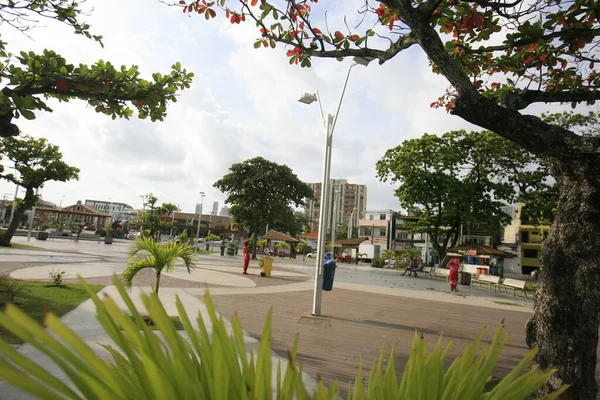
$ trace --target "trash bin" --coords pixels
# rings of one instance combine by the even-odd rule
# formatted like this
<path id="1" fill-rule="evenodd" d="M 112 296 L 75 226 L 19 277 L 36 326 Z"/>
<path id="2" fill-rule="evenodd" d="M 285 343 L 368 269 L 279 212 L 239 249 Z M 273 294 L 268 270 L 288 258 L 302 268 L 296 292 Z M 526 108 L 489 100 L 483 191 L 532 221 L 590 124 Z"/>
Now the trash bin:
<path id="1" fill-rule="evenodd" d="M 329 259 L 324 262 L 323 269 L 324 267 L 323 276 L 323 282 L 322 289 L 325 291 L 331 291 L 332 289 L 334 280 L 336 265 L 335 261 Z"/>
<path id="2" fill-rule="evenodd" d="M 467 286 L 471 284 L 472 275 L 468 272 L 459 272 L 459 282 L 461 285 L 465 285 Z"/>
<path id="3" fill-rule="evenodd" d="M 39 231 L 38 233 L 37 231 L 36 238 L 38 240 L 43 240 L 43 241 L 47 240 L 49 236 L 48 232 L 43 231 Z"/>
<path id="4" fill-rule="evenodd" d="M 262 271 L 261 276 L 266 277 L 271 277 L 273 258 L 269 257 L 264 257 L 260 260 L 259 265 L 262 269 Z"/>

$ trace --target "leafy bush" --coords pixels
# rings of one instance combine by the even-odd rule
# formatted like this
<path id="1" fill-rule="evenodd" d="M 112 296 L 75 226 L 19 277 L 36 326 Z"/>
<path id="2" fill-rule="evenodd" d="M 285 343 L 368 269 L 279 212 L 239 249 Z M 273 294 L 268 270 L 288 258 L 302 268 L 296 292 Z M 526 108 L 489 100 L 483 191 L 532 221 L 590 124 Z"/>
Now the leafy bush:
<path id="1" fill-rule="evenodd" d="M 62 283 L 63 277 L 66 273 L 66 272 L 59 269 L 55 270 L 53 268 L 50 272 L 49 270 L 49 276 L 52 280 L 55 286 L 60 286 Z"/>
<path id="2" fill-rule="evenodd" d="M 183 243 L 188 243 L 189 241 L 189 237 L 187 233 L 187 232 L 183 231 L 178 237 L 180 242 Z"/>
<path id="3" fill-rule="evenodd" d="M 195 330 L 179 298 L 175 302 L 181 321 L 189 339 L 179 335 L 155 293 L 141 295 L 144 307 L 161 334 L 155 334 L 147 325 L 115 275 L 113 280 L 128 309 L 122 311 L 111 297 L 101 300 L 81 278 L 97 308 L 98 320 L 117 347 L 105 345 L 113 359 L 105 361 L 75 333 L 50 312 L 45 317 L 46 330 L 15 306 L 9 305 L 4 313 L 0 313 L 0 324 L 55 361 L 65 373 L 70 382 L 57 379 L 12 347 L 0 340 L 0 378 L 39 398 L 104 399 L 274 399 L 333 399 L 338 397 L 339 387 L 336 382 L 328 388 L 318 379 L 316 392 L 311 396 L 303 383 L 301 369 L 296 363 L 298 336 L 288 354 L 288 362 L 283 375 L 280 364 L 274 375 L 271 356 L 271 312 L 268 313 L 257 355 L 251 350 L 248 356 L 238 316 L 233 317 L 231 335 L 222 319 L 216 315 L 209 293 L 204 294 L 212 331 L 211 336 L 200 313 L 197 318 L 199 329 Z M 530 351 L 517 366 L 488 393 L 485 389 L 504 343 L 503 328 L 500 324 L 491 343 L 480 351 L 481 335 L 460 354 L 446 371 L 444 362 L 449 347 L 442 349 L 441 338 L 428 356 L 426 341 L 415 333 L 411 355 L 399 383 L 395 366 L 394 347 L 384 369 L 385 349 L 367 379 L 363 379 L 361 367 L 348 399 L 523 399 L 535 392 L 555 371 L 540 372 L 529 366 L 537 350 Z M 555 399 L 564 389 L 544 398 Z"/>
<path id="4" fill-rule="evenodd" d="M 2 273 L 0 276 L 0 294 L 4 293 L 6 295 L 6 299 L 10 302 L 14 302 L 14 298 L 24 291 L 31 291 L 26 288 L 24 282 L 12 278 L 6 273 Z"/>
<path id="5" fill-rule="evenodd" d="M 372 259 L 371 266 L 375 268 L 383 268 L 385 261 L 383 258 L 379 257 Z"/>

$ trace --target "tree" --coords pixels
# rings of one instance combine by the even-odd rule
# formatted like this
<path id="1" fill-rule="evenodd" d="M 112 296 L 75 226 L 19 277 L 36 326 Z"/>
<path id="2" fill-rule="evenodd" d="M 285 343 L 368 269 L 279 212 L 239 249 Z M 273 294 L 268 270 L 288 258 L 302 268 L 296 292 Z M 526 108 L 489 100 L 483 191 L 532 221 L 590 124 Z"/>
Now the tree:
<path id="1" fill-rule="evenodd" d="M 298 207 L 303 205 L 304 198 L 313 197 L 313 191 L 307 184 L 299 180 L 288 166 L 276 164 L 261 157 L 256 157 L 240 163 L 233 164 L 229 169 L 229 173 L 212 185 L 227 195 L 225 202 L 231 205 L 230 212 L 235 221 L 248 228 L 249 232 L 254 238 L 253 243 L 257 242 L 258 232 L 264 232 L 266 226 L 273 227 L 274 222 L 279 222 L 286 218 L 293 218 L 293 212 L 291 206 Z M 256 248 L 253 248 L 253 258 L 256 258 Z"/>
<path id="2" fill-rule="evenodd" d="M 211 251 L 213 248 L 213 246 L 215 241 L 219 241 L 221 239 L 220 236 L 213 234 L 209 234 L 211 235 L 206 236 L 205 241 L 207 242 L 211 242 L 210 247 Z"/>
<path id="3" fill-rule="evenodd" d="M 167 74 L 154 73 L 151 80 L 142 79 L 137 66 L 115 68 L 111 63 L 100 60 L 92 65 L 73 65 L 52 50 L 44 50 L 42 54 L 21 51 L 17 57 L 7 51 L 6 43 L 0 41 L 0 80 L 4 84 L 0 91 L 0 137 L 19 135 L 20 130 L 14 121 L 22 117 L 29 120 L 35 119 L 37 111 L 53 111 L 44 100 L 53 98 L 65 103 L 75 98 L 85 101 L 97 112 L 109 115 L 114 119 L 118 117 L 127 119 L 133 115 L 133 110 L 130 106 L 136 109 L 139 118 L 149 118 L 153 121 L 162 121 L 166 115 L 166 107 L 169 102 L 175 102 L 177 90 L 188 88 L 194 73 L 189 73 L 177 62 L 171 68 L 171 72 Z M 82 34 L 101 43 L 101 36 L 93 35 L 89 32 L 89 25 L 79 21 L 83 12 L 77 2 L 64 0 L 9 0 L 0 2 L 0 24 L 8 25 L 25 32 L 35 25 L 35 19 L 39 17 L 61 21 L 73 27 L 76 34 Z"/>
<path id="4" fill-rule="evenodd" d="M 18 178 L 14 173 L 5 171 L 4 166 L 0 164 L 0 178 L 4 179 L 25 188 L 25 195 L 22 201 L 17 202 L 14 211 L 12 223 L 0 238 L 0 246 L 9 246 L 14 234 L 26 212 L 36 205 L 39 198 L 36 194 L 36 190 L 43 187 L 46 182 L 51 181 L 65 182 L 74 179 L 78 179 L 79 168 L 70 166 L 64 162 L 59 147 L 51 144 L 44 138 L 38 139 L 28 136 L 24 136 L 19 138 L 11 137 L 2 138 L 0 142 L 0 154 L 6 157 L 10 164 L 14 164 L 15 169 L 19 172 Z"/>
<path id="5" fill-rule="evenodd" d="M 296 247 L 301 253 L 302 251 L 303 259 L 302 261 L 305 261 L 305 258 L 306 254 L 312 251 L 312 248 L 308 243 L 304 242 L 299 242 Z"/>
<path id="6" fill-rule="evenodd" d="M 412 210 L 414 215 L 421 218 L 410 225 L 413 231 L 431 235 L 433 247 L 443 261 L 447 248 L 456 246 L 462 228 L 475 223 L 485 223 L 492 234 L 495 229 L 510 222 L 510 217 L 501 209 L 507 204 L 516 200 L 519 192 L 522 196 L 533 194 L 532 188 L 538 188 L 548 176 L 547 169 L 536 163 L 537 159 L 511 142 L 491 132 L 477 132 L 453 131 L 440 136 L 426 134 L 420 138 L 408 140 L 395 148 L 388 150 L 376 166 L 379 178 L 401 184 L 395 192 L 404 208 Z"/>
<path id="7" fill-rule="evenodd" d="M 156 239 L 162 231 L 167 231 L 173 228 L 175 222 L 171 219 L 173 213 L 180 210 L 179 206 L 169 203 L 164 203 L 158 207 L 157 203 L 158 199 L 151 193 L 146 195 L 145 194 L 144 210 L 140 211 L 138 215 L 138 221 L 143 235 Z"/>
<path id="8" fill-rule="evenodd" d="M 185 243 L 170 242 L 162 244 L 156 243 L 152 237 L 140 237 L 133 242 L 128 253 L 129 257 L 128 265 L 124 272 L 121 280 L 126 288 L 131 288 L 136 274 L 143 269 L 152 269 L 156 277 L 156 282 L 154 290 L 158 294 L 160 283 L 161 275 L 163 271 L 170 272 L 174 270 L 176 260 L 181 258 L 189 274 L 195 266 L 194 254 L 195 250 L 194 247 Z"/>
<path id="9" fill-rule="evenodd" d="M 356 1 L 362 22 L 356 25 L 346 23 L 337 31 L 330 22 L 320 24 L 312 19 L 314 0 L 256 1 L 218 2 L 182 1 L 178 3 L 186 14 L 198 13 L 208 19 L 223 15 L 233 24 L 250 21 L 258 26 L 255 47 L 275 47 L 278 43 L 289 46 L 287 53 L 291 64 L 310 66 L 312 57 L 336 58 L 361 57 L 386 63 L 412 47 L 419 47 L 427 56 L 433 72 L 442 75 L 450 86 L 431 106 L 444 108 L 450 113 L 512 141 L 539 157 L 548 165 L 557 184 L 559 195 L 554 222 L 542 252 L 542 264 L 534 304 L 534 316 L 528 324 L 529 346 L 540 346 L 535 361 L 543 368 L 558 368 L 557 374 L 538 394 L 550 393 L 565 383 L 570 384 L 569 395 L 579 399 L 595 399 L 599 387 L 595 379 L 596 355 L 600 322 L 600 288 L 597 277 L 600 272 L 600 135 L 580 134 L 571 129 L 555 126 L 523 111 L 529 105 L 539 103 L 593 104 L 600 96 L 599 51 L 600 21 L 597 17 L 597 2 L 591 0 L 565 1 L 504 2 L 473 0 L 408 0 Z"/>

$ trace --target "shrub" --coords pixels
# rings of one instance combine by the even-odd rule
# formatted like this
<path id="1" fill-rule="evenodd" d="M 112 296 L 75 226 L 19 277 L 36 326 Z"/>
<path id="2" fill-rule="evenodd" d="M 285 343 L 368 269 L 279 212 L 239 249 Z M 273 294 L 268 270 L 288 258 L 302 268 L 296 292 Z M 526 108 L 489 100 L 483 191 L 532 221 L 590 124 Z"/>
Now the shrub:
<path id="1" fill-rule="evenodd" d="M 25 291 L 31 291 L 25 287 L 25 283 L 21 281 L 13 279 L 6 273 L 2 273 L 0 276 L 0 293 L 4 293 L 6 295 L 6 299 L 10 302 L 14 302 L 14 298 L 22 292 Z"/>
<path id="2" fill-rule="evenodd" d="M 66 272 L 59 269 L 55 270 L 53 268 L 50 272 L 49 270 L 49 276 L 52 280 L 55 286 L 60 286 L 62 283 L 63 277 L 66 273 Z"/>
<path id="3" fill-rule="evenodd" d="M 371 263 L 371 266 L 375 268 L 383 268 L 384 264 L 385 264 L 385 260 L 379 257 L 375 258 L 374 258 Z"/>
<path id="4" fill-rule="evenodd" d="M 0 324 L 60 365 L 70 382 L 57 379 L 11 346 L 0 340 L 0 378 L 39 398 L 108 399 L 174 399 L 178 398 L 201 399 L 297 399 L 302 400 L 312 398 L 321 400 L 338 398 L 339 387 L 336 382 L 328 388 L 318 378 L 316 392 L 310 396 L 302 380 L 302 370 L 296 363 L 298 336 L 288 354 L 288 362 L 283 375 L 281 365 L 273 372 L 271 353 L 271 312 L 268 313 L 257 354 L 248 355 L 238 316 L 233 317 L 231 336 L 224 321 L 216 315 L 209 293 L 204 295 L 210 321 L 206 325 L 200 313 L 197 318 L 198 330 L 194 329 L 181 301 L 177 297 L 176 306 L 188 339 L 178 333 L 155 293 L 141 295 L 144 307 L 160 333 L 156 334 L 146 324 L 116 276 L 113 280 L 128 309 L 123 312 L 112 297 L 101 299 L 81 278 L 97 308 L 98 320 L 117 347 L 105 345 L 113 360 L 104 360 L 76 334 L 51 313 L 46 314 L 45 323 L 49 329 L 44 329 L 17 307 L 9 305 L 4 313 L 0 312 Z M 488 393 L 485 389 L 504 343 L 503 325 L 499 325 L 492 342 L 480 350 L 481 335 L 464 349 L 447 370 L 444 365 L 448 347 L 442 348 L 441 337 L 431 353 L 427 356 L 427 342 L 415 332 L 410 356 L 400 383 L 396 373 L 394 347 L 384 369 L 385 349 L 368 377 L 363 379 L 361 368 L 348 398 L 373 399 L 524 399 L 536 391 L 555 371 L 540 372 L 529 366 L 537 350 L 530 351 L 517 366 Z M 545 399 L 553 399 L 559 396 L 564 387 Z M 213 327 L 210 335 L 207 326 Z"/>

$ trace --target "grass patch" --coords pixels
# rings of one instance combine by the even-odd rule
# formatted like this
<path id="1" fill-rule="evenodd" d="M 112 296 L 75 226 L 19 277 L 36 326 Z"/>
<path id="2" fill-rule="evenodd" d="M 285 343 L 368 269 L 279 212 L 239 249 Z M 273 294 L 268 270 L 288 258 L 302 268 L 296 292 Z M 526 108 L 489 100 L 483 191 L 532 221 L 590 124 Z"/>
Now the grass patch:
<path id="1" fill-rule="evenodd" d="M 181 331 L 179 330 L 184 330 L 184 326 L 179 317 L 175 316 L 171 317 L 168 317 L 173 325 L 174 325 L 176 330 Z M 142 316 L 143 319 L 145 323 L 149 326 L 151 330 L 158 330 L 158 327 L 151 323 L 151 320 L 149 316 Z M 135 322 L 133 316 L 130 316 L 131 320 Z"/>
<path id="2" fill-rule="evenodd" d="M 53 286 L 49 282 L 29 281 L 23 281 L 25 290 L 15 297 L 15 304 L 20 307 L 23 311 L 37 321 L 42 323 L 45 311 L 48 310 L 60 317 L 70 311 L 90 297 L 81 284 L 64 284 L 61 286 Z M 8 343 L 15 344 L 19 344 L 23 341 L 16 337 L 0 325 L 0 338 Z M 105 286 L 103 285 L 90 285 L 97 292 Z M 0 306 L 3 306 L 6 301 L 5 297 L 0 297 Z"/>
<path id="3" fill-rule="evenodd" d="M 199 250 L 195 253 L 202 254 L 206 254 L 204 255 L 211 254 L 220 254 L 220 251 L 206 250 Z"/>
<path id="4" fill-rule="evenodd" d="M 516 306 L 521 307 L 522 305 L 518 303 L 512 302 L 507 301 L 493 300 L 494 303 L 502 305 Z"/>
<path id="5" fill-rule="evenodd" d="M 11 243 L 10 247 L 5 247 L 8 248 L 19 249 L 38 250 L 42 250 L 42 248 L 37 246 L 30 245 L 19 243 Z"/>

